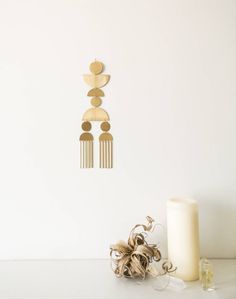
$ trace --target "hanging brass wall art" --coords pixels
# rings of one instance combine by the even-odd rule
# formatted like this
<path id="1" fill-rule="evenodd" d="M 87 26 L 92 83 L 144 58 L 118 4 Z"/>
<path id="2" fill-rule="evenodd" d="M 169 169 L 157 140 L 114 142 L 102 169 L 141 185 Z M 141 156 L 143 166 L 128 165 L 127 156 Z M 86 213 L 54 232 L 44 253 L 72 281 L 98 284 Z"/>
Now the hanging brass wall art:
<path id="1" fill-rule="evenodd" d="M 87 74 L 83 76 L 84 80 L 92 89 L 88 92 L 87 96 L 91 97 L 91 104 L 93 107 L 87 110 L 84 114 L 82 120 L 83 120 L 82 127 L 83 132 L 80 137 L 80 168 L 93 168 L 94 164 L 94 156 L 93 152 L 94 148 L 93 143 L 94 139 L 92 134 L 89 132 L 92 128 L 91 122 L 97 121 L 101 123 L 100 127 L 102 131 L 101 135 L 99 137 L 99 164 L 100 168 L 113 168 L 113 139 L 112 135 L 108 131 L 110 130 L 109 115 L 104 109 L 100 107 L 102 103 L 101 97 L 105 97 L 103 90 L 100 89 L 107 84 L 110 78 L 110 75 L 102 74 L 104 68 L 103 63 L 96 61 L 90 64 L 90 68 L 91 74 Z"/>

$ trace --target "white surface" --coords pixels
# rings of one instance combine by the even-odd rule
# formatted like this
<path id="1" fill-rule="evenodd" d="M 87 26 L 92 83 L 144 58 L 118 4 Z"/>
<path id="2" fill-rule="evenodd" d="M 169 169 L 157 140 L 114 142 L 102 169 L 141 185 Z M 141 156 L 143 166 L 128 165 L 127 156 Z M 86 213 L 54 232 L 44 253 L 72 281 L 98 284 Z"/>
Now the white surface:
<path id="1" fill-rule="evenodd" d="M 107 257 L 110 243 L 127 238 L 132 225 L 143 222 L 147 214 L 165 225 L 165 203 L 170 196 L 189 196 L 197 199 L 200 205 L 201 239 L 202 255 L 217 257 L 236 257 L 236 156 L 235 119 L 236 105 L 236 1 L 230 0 L 166 0 L 112 0 L 0 0 L 0 219 L 0 258 L 44 258 Z M 110 114 L 115 141 L 114 170 L 79 170 L 79 139 L 82 113 L 90 106 L 86 93 L 90 88 L 82 81 L 82 74 L 87 73 L 89 64 L 95 57 L 107 64 L 106 72 L 111 74 L 111 80 L 104 90 L 106 95 L 103 106 Z M 161 235 L 158 241 L 165 246 L 165 240 Z"/>
<path id="2" fill-rule="evenodd" d="M 163 291 L 157 291 L 152 288 L 152 283 L 149 279 L 140 284 L 131 280 L 115 278 L 111 270 L 109 260 L 75 260 L 65 261 L 8 261 L 0 262 L 0 297 L 6 299 L 79 299 L 77 298 L 86 299 L 128 299 L 132 298 L 139 299 L 152 299 L 156 298 L 163 299 L 190 299 L 236 299 L 236 260 L 223 260 L 213 261 L 215 270 L 216 290 L 211 292 L 202 291 L 199 281 L 187 283 L 187 288 L 181 291 L 175 291 L 167 289 Z"/>

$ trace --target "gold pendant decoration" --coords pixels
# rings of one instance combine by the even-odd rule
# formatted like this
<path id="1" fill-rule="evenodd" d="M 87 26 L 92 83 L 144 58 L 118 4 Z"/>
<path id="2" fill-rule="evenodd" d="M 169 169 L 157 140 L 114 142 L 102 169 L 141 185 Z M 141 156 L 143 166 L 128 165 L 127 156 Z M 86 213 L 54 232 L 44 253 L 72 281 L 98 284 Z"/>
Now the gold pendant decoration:
<path id="1" fill-rule="evenodd" d="M 96 121 L 101 121 L 101 129 L 103 132 L 99 138 L 99 150 L 100 168 L 113 168 L 113 139 L 112 135 L 108 132 L 110 129 L 110 123 L 108 122 L 110 119 L 108 113 L 104 109 L 100 107 L 102 105 L 102 101 L 101 97 L 104 97 L 104 92 L 100 89 L 108 83 L 110 79 L 110 75 L 105 74 L 101 74 L 104 68 L 103 63 L 96 61 L 90 64 L 90 70 L 92 74 L 87 74 L 83 76 L 85 82 L 92 88 L 87 94 L 87 96 L 91 97 L 91 104 L 93 107 L 88 109 L 83 115 L 82 120 L 83 120 L 82 127 L 84 133 L 81 134 L 80 139 L 80 168 L 92 168 L 94 163 L 93 162 L 93 135 L 89 132 L 92 127 L 91 122 Z"/>
<path id="2" fill-rule="evenodd" d="M 92 127 L 90 122 L 83 122 L 82 124 L 82 128 L 85 132 L 81 134 L 80 139 L 80 164 L 81 168 L 93 168 L 93 135 L 90 133 L 88 132 L 91 130 L 91 126 Z"/>
<path id="3" fill-rule="evenodd" d="M 99 145 L 100 153 L 100 168 L 112 168 L 113 166 L 113 138 L 111 134 L 107 132 L 110 130 L 110 125 L 108 122 L 104 122 L 101 124 L 101 128 L 104 133 L 101 134 L 99 138 L 99 142 L 100 146 Z"/>

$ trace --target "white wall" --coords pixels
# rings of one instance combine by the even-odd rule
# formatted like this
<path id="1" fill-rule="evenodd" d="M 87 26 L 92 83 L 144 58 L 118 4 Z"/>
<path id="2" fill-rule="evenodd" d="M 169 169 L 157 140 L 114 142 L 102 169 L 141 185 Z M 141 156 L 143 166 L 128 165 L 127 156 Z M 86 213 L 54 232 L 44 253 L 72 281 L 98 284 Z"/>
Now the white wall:
<path id="1" fill-rule="evenodd" d="M 110 243 L 126 238 L 132 225 L 145 221 L 145 215 L 151 215 L 165 226 L 165 201 L 173 196 L 192 196 L 199 201 L 201 216 L 201 253 L 210 257 L 236 257 L 236 98 L 236 1 L 204 0 L 158 1 L 121 0 L 117 1 L 103 0 L 31 0 L 0 0 L 0 128 L 1 132 L 0 161 L 0 258 L 67 258 L 108 257 Z M 79 142 L 81 115 L 90 104 L 86 94 L 89 88 L 82 80 L 82 74 L 87 73 L 89 64 L 95 57 L 106 63 L 106 72 L 111 74 L 111 82 L 103 89 L 106 95 L 103 107 L 110 113 L 115 144 L 114 170 L 80 170 L 79 165 Z M 160 230 L 160 237 L 154 236 L 165 249 L 165 234 Z"/>

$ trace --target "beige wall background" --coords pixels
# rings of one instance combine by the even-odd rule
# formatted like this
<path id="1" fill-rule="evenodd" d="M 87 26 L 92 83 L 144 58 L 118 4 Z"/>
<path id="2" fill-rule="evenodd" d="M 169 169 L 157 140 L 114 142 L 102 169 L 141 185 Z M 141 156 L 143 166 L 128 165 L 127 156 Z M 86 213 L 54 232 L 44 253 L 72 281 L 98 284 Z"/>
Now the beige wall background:
<path id="1" fill-rule="evenodd" d="M 126 239 L 132 226 L 145 220 L 146 215 L 150 215 L 164 226 L 153 237 L 166 253 L 165 224 L 166 199 L 175 196 L 191 196 L 198 200 L 200 209 L 201 254 L 210 257 L 236 257 L 236 83 L 236 2 L 228 0 L 187 0 L 173 1 L 150 0 L 146 1 L 72 0 L 0 0 L 0 183 L 0 259 L 33 258 L 103 258 L 109 256 L 109 245 L 119 239 Z M 82 114 L 90 104 L 86 94 L 89 88 L 82 80 L 82 74 L 87 73 L 89 64 L 95 57 L 105 63 L 107 73 L 111 74 L 111 82 L 103 89 L 106 95 L 103 107 L 109 112 L 112 122 L 112 132 L 115 139 L 114 170 L 80 170 L 79 165 L 79 139 Z"/>

